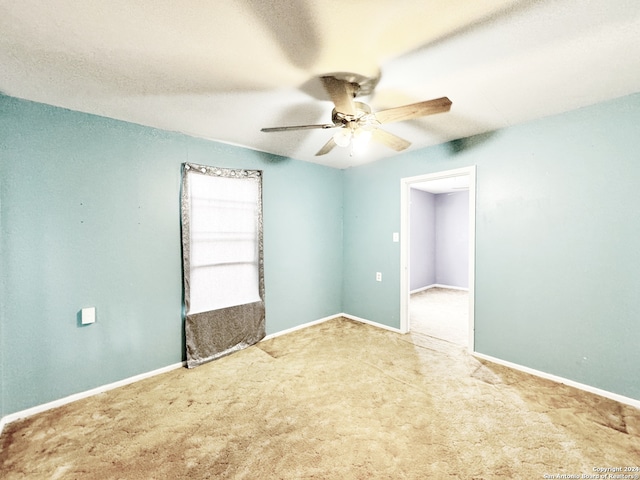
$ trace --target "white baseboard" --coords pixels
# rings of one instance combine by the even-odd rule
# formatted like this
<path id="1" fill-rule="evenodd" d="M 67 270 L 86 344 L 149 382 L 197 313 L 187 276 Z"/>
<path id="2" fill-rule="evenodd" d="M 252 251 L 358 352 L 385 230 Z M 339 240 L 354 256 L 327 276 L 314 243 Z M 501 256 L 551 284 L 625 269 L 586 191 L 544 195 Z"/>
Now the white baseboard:
<path id="1" fill-rule="evenodd" d="M 546 379 L 604 397 L 640 409 L 640 400 L 631 398 L 594 387 L 551 374 L 540 371 L 527 367 L 473 351 L 472 355 L 481 359 L 517 370 L 542 378 Z"/>
<path id="2" fill-rule="evenodd" d="M 469 291 L 469 288 L 467 287 L 462 287 L 450 285 L 440 284 L 435 284 L 434 287 L 448 289 L 454 290 Z"/>
<path id="3" fill-rule="evenodd" d="M 414 294 L 417 293 L 433 288 L 437 285 L 433 284 L 431 285 L 429 285 L 413 290 L 410 291 L 410 294 Z"/>
<path id="4" fill-rule="evenodd" d="M 12 422 L 23 419 L 42 412 L 55 408 L 117 388 L 170 371 L 184 366 L 185 362 L 181 362 L 115 382 L 97 387 L 93 389 L 78 393 L 40 405 L 4 416 L 0 420 L 0 434 L 2 433 L 4 426 Z"/>
<path id="5" fill-rule="evenodd" d="M 337 314 L 329 316 L 323 318 L 306 323 L 284 330 L 274 333 L 265 336 L 261 341 L 264 341 L 290 333 L 318 324 L 337 318 L 345 315 L 343 314 Z"/>
<path id="6" fill-rule="evenodd" d="M 83 392 L 75 394 L 21 411 L 10 414 L 0 418 L 0 436 L 6 424 L 82 399 L 95 395 L 170 371 L 185 366 L 184 361 L 175 364 L 105 385 Z M 475 357 L 543 378 L 547 379 L 605 397 L 640 409 L 640 400 L 630 398 L 550 374 L 539 371 L 480 353 L 474 352 Z M 288 329 L 265 336 L 262 341 L 280 336 L 337 318 L 343 317 L 400 334 L 404 333 L 399 329 L 345 313 L 340 313 L 313 321 Z"/>
<path id="7" fill-rule="evenodd" d="M 469 288 L 465 287 L 461 287 L 442 284 L 433 284 L 413 290 L 410 291 L 410 294 L 418 293 L 419 292 L 433 288 L 440 288 L 456 290 L 469 291 Z"/>
<path id="8" fill-rule="evenodd" d="M 0 435 L 5 425 L 51 409 L 59 407 L 69 403 L 95 395 L 148 378 L 185 366 L 185 362 L 181 362 L 175 364 L 105 385 L 93 389 L 78 393 L 56 400 L 27 409 L 10 414 L 0 418 Z M 343 314 L 338 314 L 326 317 L 301 325 L 265 336 L 262 341 L 279 336 L 336 318 L 346 315 Z"/>
<path id="9" fill-rule="evenodd" d="M 315 325 L 337 318 L 343 317 L 349 319 L 374 326 L 380 328 L 389 330 L 398 333 L 402 333 L 399 329 L 375 322 L 359 317 L 344 313 L 339 313 L 313 321 L 265 336 L 261 341 L 263 341 L 280 336 Z"/>
<path id="10" fill-rule="evenodd" d="M 340 316 L 356 321 L 370 325 L 387 330 L 397 333 L 402 334 L 403 332 L 399 329 L 375 322 L 359 317 L 344 313 L 342 313 L 338 316 Z"/>

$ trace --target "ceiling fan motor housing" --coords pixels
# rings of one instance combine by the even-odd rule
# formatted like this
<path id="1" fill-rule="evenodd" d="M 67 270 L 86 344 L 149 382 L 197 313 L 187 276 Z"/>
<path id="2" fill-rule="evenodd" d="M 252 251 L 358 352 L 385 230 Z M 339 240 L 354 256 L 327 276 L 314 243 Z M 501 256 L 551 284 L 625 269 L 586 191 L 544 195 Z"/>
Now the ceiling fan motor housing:
<path id="1" fill-rule="evenodd" d="M 356 122 L 367 115 L 371 115 L 371 108 L 367 104 L 360 102 L 353 102 L 356 108 L 356 112 L 354 115 L 343 113 L 338 111 L 334 108 L 332 111 L 332 121 L 336 124 L 341 124 L 345 125 L 351 122 Z"/>
<path id="2" fill-rule="evenodd" d="M 342 72 L 328 74 L 325 76 L 331 76 L 339 80 L 347 82 L 355 85 L 354 92 L 354 97 L 364 96 L 368 96 L 372 94 L 381 77 L 380 71 L 378 71 L 375 77 L 370 77 L 354 73 Z"/>

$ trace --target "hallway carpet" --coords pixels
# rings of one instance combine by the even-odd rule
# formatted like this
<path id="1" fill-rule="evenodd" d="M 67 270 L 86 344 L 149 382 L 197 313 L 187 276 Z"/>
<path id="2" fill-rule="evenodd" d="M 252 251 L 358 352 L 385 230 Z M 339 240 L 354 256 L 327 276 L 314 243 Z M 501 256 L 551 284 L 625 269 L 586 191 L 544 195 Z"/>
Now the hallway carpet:
<path id="1" fill-rule="evenodd" d="M 446 288 L 434 287 L 410 295 L 410 331 L 430 336 L 463 346 L 469 346 L 469 295 L 468 291 Z"/>
<path id="2" fill-rule="evenodd" d="M 6 479 L 356 479 L 542 479 L 546 475 L 594 475 L 594 469 L 640 465 L 640 410 L 603 398 L 476 359 L 457 346 L 420 335 L 402 335 L 340 318 L 278 337 L 194 369 L 178 369 L 7 425 L 0 441 L 0 478 Z"/>

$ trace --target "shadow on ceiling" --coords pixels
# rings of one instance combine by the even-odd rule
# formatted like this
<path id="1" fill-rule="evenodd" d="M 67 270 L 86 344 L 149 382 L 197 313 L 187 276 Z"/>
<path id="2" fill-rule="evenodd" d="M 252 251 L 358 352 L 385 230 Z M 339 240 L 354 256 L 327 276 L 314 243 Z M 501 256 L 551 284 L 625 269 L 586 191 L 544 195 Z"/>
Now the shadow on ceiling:
<path id="1" fill-rule="evenodd" d="M 491 131 L 467 137 L 453 140 L 446 143 L 446 146 L 450 153 L 454 155 L 460 154 L 480 146 L 489 140 L 495 137 L 497 133 L 496 131 Z"/>
<path id="2" fill-rule="evenodd" d="M 309 10 L 304 2 L 276 1 L 267 2 L 263 0 L 243 0 L 247 6 L 254 15 L 268 30 L 275 41 L 280 45 L 281 49 L 294 66 L 303 69 L 309 69 L 317 61 L 320 50 L 320 37 Z"/>
<path id="3" fill-rule="evenodd" d="M 499 21 L 501 22 L 517 15 L 524 11 L 532 8 L 536 4 L 551 1 L 549 0 L 541 0 L 537 2 L 519 1 L 517 0 L 512 3 L 502 8 L 496 10 L 476 20 L 456 28 L 425 44 L 397 56 L 399 58 L 405 55 L 411 55 L 437 45 L 450 39 L 453 37 L 482 28 L 487 28 Z"/>

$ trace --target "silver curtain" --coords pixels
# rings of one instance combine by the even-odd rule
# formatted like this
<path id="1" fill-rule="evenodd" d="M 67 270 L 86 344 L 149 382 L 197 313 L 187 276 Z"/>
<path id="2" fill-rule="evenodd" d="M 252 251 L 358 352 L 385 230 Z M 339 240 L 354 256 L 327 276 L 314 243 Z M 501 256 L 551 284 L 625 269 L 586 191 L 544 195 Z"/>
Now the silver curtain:
<path id="1" fill-rule="evenodd" d="M 265 321 L 262 216 L 262 171 L 221 168 L 185 163 L 182 169 L 181 215 L 182 223 L 183 276 L 185 311 L 185 329 L 187 366 L 191 368 L 250 346 L 265 337 Z"/>

